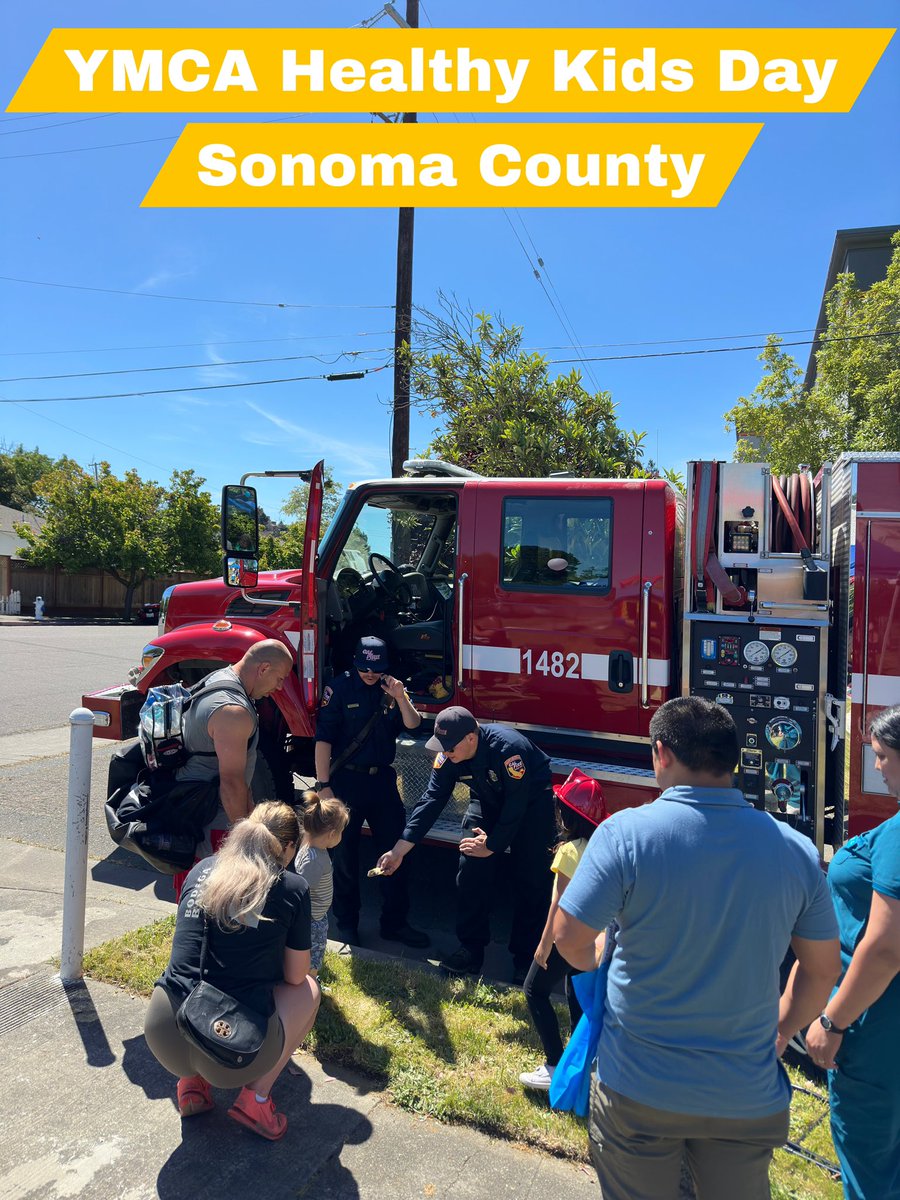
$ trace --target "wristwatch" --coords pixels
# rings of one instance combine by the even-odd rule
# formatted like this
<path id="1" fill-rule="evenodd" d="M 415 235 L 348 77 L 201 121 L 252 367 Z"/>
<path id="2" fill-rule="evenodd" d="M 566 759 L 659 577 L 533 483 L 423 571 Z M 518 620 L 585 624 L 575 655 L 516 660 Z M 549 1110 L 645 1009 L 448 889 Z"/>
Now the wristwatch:
<path id="1" fill-rule="evenodd" d="M 819 1022 L 825 1031 L 831 1033 L 839 1035 L 843 1035 L 847 1032 L 847 1028 L 838 1028 L 824 1011 L 819 1017 Z"/>
<path id="2" fill-rule="evenodd" d="M 330 788 L 331 786 L 329 781 L 316 780 L 313 786 L 313 790 L 317 792 L 321 791 L 323 789 Z"/>

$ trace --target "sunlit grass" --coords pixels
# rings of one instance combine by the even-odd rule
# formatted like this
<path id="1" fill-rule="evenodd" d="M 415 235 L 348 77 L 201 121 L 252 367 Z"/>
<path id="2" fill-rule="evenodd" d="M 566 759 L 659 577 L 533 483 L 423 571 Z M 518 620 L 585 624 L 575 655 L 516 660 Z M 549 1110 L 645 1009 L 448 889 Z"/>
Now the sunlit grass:
<path id="1" fill-rule="evenodd" d="M 331 989 L 324 996 L 319 1016 L 305 1048 L 327 1064 L 341 1064 L 375 1079 L 395 1105 L 414 1113 L 469 1126 L 559 1155 L 582 1160 L 586 1155 L 585 1122 L 550 1109 L 545 1094 L 524 1092 L 518 1081 L 519 1072 L 534 1068 L 543 1058 L 521 991 L 468 980 L 452 980 L 405 964 L 328 953 L 320 979 Z M 167 963 L 175 918 L 170 917 L 100 946 L 86 956 L 85 966 L 90 976 L 147 996 Z M 841 1188 L 818 1167 L 779 1150 L 771 1174 L 774 1200 L 840 1200 Z M 821 1099 L 797 1092 L 792 1107 L 792 1138 L 799 1138 L 826 1111 Z M 833 1162 L 834 1153 L 826 1114 L 804 1141 L 805 1147 Z M 793 1068 L 792 1081 L 822 1093 Z"/>

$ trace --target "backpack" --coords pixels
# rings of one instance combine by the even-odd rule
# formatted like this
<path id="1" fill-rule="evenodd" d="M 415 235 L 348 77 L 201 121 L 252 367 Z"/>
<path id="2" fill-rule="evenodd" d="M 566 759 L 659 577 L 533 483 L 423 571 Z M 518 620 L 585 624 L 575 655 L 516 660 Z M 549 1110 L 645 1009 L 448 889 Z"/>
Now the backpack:
<path id="1" fill-rule="evenodd" d="M 172 874 L 189 869 L 194 863 L 196 846 L 219 804 L 219 780 L 176 782 L 175 770 L 193 756 L 185 747 L 184 720 L 194 696 L 206 686 L 206 679 L 188 689 L 179 684 L 151 688 L 139 713 L 139 738 L 114 752 L 109 765 L 105 817 L 110 836 L 116 844 L 140 856 L 161 873 Z M 222 684 L 211 689 L 237 691 L 237 687 Z M 197 756 L 212 756 L 215 752 L 197 752 Z"/>
<path id="2" fill-rule="evenodd" d="M 141 766 L 136 780 L 129 783 L 127 777 L 109 796 L 103 810 L 111 838 L 117 845 L 138 855 L 161 873 L 170 875 L 190 869 L 194 862 L 196 847 L 203 834 L 204 826 L 213 818 L 219 802 L 218 781 L 176 782 L 172 773 L 167 771 L 149 771 Z M 121 758 L 114 768 L 111 763 L 110 775 L 122 773 L 142 760 L 139 743 L 133 743 L 128 749 L 116 752 Z"/>
<path id="3" fill-rule="evenodd" d="M 150 687 L 139 714 L 139 739 L 144 762 L 150 770 L 163 769 L 173 771 L 184 764 L 192 754 L 185 746 L 184 721 L 195 696 L 205 688 L 208 679 L 203 679 L 188 690 L 181 683 Z M 216 692 L 222 690 L 246 694 L 239 684 L 220 683 L 211 690 Z M 194 755 L 210 757 L 216 752 L 196 751 Z"/>

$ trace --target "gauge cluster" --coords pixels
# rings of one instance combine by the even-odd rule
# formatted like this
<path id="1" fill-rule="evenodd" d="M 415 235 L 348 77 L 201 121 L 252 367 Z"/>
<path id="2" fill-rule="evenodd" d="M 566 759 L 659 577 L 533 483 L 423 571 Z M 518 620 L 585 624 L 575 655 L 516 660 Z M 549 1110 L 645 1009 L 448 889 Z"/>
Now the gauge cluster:
<path id="1" fill-rule="evenodd" d="M 778 624 L 701 620 L 691 621 L 690 693 L 707 696 L 728 708 L 738 728 L 740 755 L 736 784 L 754 805 L 810 832 L 813 814 L 808 810 L 807 797 L 813 795 L 816 766 L 820 668 L 822 648 L 820 628 Z"/>

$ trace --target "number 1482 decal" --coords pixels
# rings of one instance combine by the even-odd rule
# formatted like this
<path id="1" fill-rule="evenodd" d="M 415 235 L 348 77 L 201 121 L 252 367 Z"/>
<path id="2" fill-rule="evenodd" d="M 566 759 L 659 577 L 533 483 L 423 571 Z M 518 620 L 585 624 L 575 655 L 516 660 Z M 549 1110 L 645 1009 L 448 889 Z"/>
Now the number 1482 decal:
<path id="1" fill-rule="evenodd" d="M 580 669 L 580 655 L 574 652 L 551 651 L 543 650 L 535 660 L 532 648 L 528 648 L 522 651 L 522 664 L 523 674 L 541 673 L 545 676 L 572 678 L 577 679 L 581 678 Z"/>

